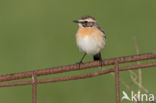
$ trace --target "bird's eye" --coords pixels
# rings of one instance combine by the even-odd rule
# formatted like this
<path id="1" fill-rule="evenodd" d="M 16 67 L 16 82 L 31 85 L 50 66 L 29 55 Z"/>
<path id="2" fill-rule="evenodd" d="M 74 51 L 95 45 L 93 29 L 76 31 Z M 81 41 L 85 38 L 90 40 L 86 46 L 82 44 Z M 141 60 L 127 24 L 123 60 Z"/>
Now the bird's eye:
<path id="1" fill-rule="evenodd" d="M 85 24 L 89 23 L 87 22 L 89 21 L 84 21 Z"/>

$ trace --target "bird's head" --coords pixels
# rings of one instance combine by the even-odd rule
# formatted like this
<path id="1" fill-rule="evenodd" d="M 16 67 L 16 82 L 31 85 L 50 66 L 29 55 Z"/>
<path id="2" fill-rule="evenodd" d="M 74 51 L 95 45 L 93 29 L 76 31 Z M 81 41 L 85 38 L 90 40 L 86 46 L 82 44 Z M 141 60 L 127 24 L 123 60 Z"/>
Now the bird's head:
<path id="1" fill-rule="evenodd" d="M 77 24 L 81 27 L 87 28 L 88 27 L 92 27 L 96 26 L 97 22 L 96 24 L 96 19 L 90 16 L 82 16 L 84 17 L 79 18 L 81 19 L 75 20 L 72 22 L 79 23 Z"/>

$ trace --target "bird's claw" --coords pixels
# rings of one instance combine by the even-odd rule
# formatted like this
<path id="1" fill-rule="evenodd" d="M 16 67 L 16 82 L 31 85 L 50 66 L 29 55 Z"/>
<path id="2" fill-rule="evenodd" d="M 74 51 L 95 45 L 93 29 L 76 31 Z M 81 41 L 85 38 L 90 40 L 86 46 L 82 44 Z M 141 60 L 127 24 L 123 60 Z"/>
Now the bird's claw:
<path id="1" fill-rule="evenodd" d="M 103 60 L 101 60 L 103 59 L 99 60 L 99 62 L 102 70 L 103 63 Z"/>
<path id="2" fill-rule="evenodd" d="M 84 63 L 81 61 L 77 63 L 75 63 L 79 65 L 79 69 L 80 69 L 80 65 Z"/>

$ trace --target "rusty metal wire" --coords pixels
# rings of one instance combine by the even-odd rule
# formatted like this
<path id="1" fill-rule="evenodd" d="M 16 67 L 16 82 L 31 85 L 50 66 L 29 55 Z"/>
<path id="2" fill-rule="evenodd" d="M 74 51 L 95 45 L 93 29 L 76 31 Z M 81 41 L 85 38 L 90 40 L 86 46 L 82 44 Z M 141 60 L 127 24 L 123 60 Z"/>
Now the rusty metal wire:
<path id="1" fill-rule="evenodd" d="M 45 79 L 37 80 L 37 84 L 43 83 L 54 82 L 68 81 L 71 80 L 83 79 L 92 77 L 99 76 L 105 74 L 111 73 L 115 71 L 115 69 L 113 68 L 109 68 L 111 69 L 100 70 L 102 71 L 90 73 L 88 74 L 84 74 L 72 76 L 61 77 L 53 78 Z M 142 64 L 130 66 L 120 67 L 119 70 L 120 71 L 134 70 L 139 68 L 143 69 L 144 68 L 156 66 L 156 62 L 151 63 L 143 64 Z M 34 83 L 30 80 L 31 81 L 24 81 L 12 82 L 4 83 L 0 83 L 0 87 L 7 87 L 14 86 L 29 85 Z"/>
<path id="2" fill-rule="evenodd" d="M 85 74 L 76 75 L 72 76 L 59 77 L 53 78 L 49 78 L 37 80 L 37 77 L 40 76 L 44 75 L 60 73 L 72 71 L 79 70 L 87 69 L 95 67 L 101 66 L 99 62 L 98 61 L 88 62 L 80 65 L 80 68 L 78 64 L 76 64 L 68 65 L 55 67 L 44 69 L 37 70 L 31 71 L 26 72 L 18 73 L 3 75 L 0 76 L 0 87 L 8 87 L 15 86 L 28 85 L 32 85 L 33 90 L 32 103 L 37 103 L 37 84 L 52 82 L 59 82 L 64 81 L 81 79 L 93 77 L 101 75 L 110 73 L 115 72 L 115 77 L 116 95 L 116 103 L 120 103 L 120 90 L 119 77 L 119 73 L 120 71 L 124 71 L 138 69 L 143 69 L 143 68 L 156 66 L 156 62 L 149 63 L 143 64 L 132 65 L 130 66 L 119 67 L 119 64 L 124 63 L 134 62 L 136 61 L 156 59 L 156 53 L 146 53 L 144 54 L 135 55 L 129 56 L 121 57 L 109 59 L 106 59 L 101 62 L 103 62 L 103 66 L 110 65 L 115 65 L 115 67 L 113 68 L 103 70 L 96 72 Z M 32 80 L 26 81 L 7 82 L 3 82 L 6 81 L 15 80 L 19 79 L 30 78 L 32 77 Z"/>
<path id="3" fill-rule="evenodd" d="M 97 61 L 92 61 L 94 62 L 89 62 L 82 64 L 81 64 L 80 69 L 78 64 L 76 64 L 69 65 L 54 67 L 45 69 L 35 70 L 36 75 L 38 76 L 52 74 L 60 73 L 70 71 L 79 70 L 91 68 L 100 66 L 99 62 Z M 156 59 L 156 53 L 144 53 L 146 54 L 142 54 L 130 56 L 120 57 L 116 58 L 108 59 L 103 60 L 103 66 L 110 65 L 111 65 L 115 64 L 116 60 L 117 60 L 119 64 L 121 63 L 125 63 L 143 60 L 154 59 Z M 32 75 L 34 71 L 27 71 L 29 72 L 18 73 L 3 75 L 0 76 L 0 82 L 5 81 L 20 79 L 33 77 L 32 76 Z"/>

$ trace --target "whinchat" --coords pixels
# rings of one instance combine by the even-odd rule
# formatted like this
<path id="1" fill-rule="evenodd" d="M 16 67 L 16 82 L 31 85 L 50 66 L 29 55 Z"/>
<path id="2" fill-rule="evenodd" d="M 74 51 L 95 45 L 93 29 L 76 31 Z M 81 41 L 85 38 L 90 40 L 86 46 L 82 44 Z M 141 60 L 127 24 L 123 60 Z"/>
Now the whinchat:
<path id="1" fill-rule="evenodd" d="M 101 28 L 97 23 L 96 19 L 90 16 L 84 16 L 77 20 L 75 20 L 72 22 L 78 23 L 79 27 L 77 32 L 76 35 L 76 40 L 77 46 L 78 46 L 80 50 L 84 52 L 84 54 L 80 62 L 81 64 L 83 60 L 86 55 L 86 54 L 91 55 L 93 55 L 93 59 L 96 60 L 100 60 L 101 62 L 102 58 L 101 56 L 101 52 L 104 48 L 106 43 L 106 37 L 104 32 Z"/>

